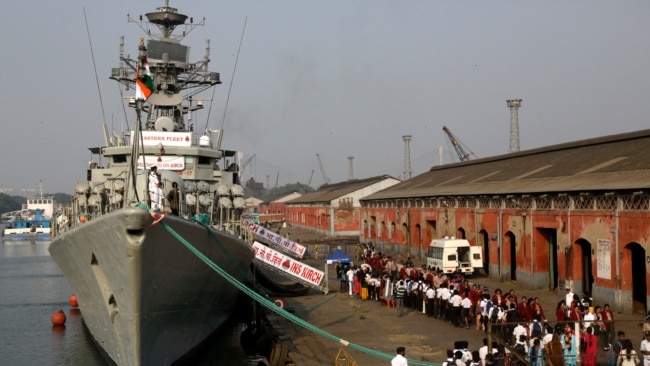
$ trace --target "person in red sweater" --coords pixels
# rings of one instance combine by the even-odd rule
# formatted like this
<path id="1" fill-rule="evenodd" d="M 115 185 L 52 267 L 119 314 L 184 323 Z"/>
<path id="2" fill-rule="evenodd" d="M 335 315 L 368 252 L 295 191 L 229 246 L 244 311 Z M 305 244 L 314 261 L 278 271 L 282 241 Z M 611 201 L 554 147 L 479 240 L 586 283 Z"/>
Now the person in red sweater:
<path id="1" fill-rule="evenodd" d="M 534 315 L 538 315 L 540 320 L 546 321 L 547 319 L 544 313 L 542 305 L 538 296 L 534 298 L 533 309 L 533 313 Z"/>
<path id="2" fill-rule="evenodd" d="M 511 295 L 511 302 L 512 302 L 517 306 L 519 304 L 517 294 L 516 296 L 515 291 L 516 290 L 512 289 L 509 292 L 510 297 Z M 522 297 L 522 301 L 524 301 L 524 297 Z"/>
<path id="3" fill-rule="evenodd" d="M 497 306 L 501 306 L 505 301 L 504 297 L 503 297 L 501 289 L 497 288 L 494 293 L 491 300 L 492 300 L 493 304 Z"/>
<path id="4" fill-rule="evenodd" d="M 529 318 L 530 313 L 528 310 L 529 305 L 528 304 L 527 298 L 526 296 L 522 296 L 521 301 L 518 305 L 517 308 L 517 312 L 519 316 L 522 320 L 527 322 L 532 320 L 533 319 Z"/>
<path id="5" fill-rule="evenodd" d="M 615 329 L 614 326 L 614 316 L 613 312 L 610 308 L 610 304 L 604 304 L 602 312 L 602 319 L 605 325 L 606 329 L 606 340 L 608 344 L 613 344 L 614 342 Z"/>
<path id="6" fill-rule="evenodd" d="M 580 311 L 580 307 L 578 306 L 573 306 L 570 312 L 569 320 L 572 321 L 582 321 L 582 314 Z"/>
<path id="7" fill-rule="evenodd" d="M 559 322 L 563 322 L 567 320 L 566 318 L 567 318 L 566 304 L 564 300 L 563 300 L 558 303 L 558 305 L 556 311 L 556 320 L 559 324 Z"/>

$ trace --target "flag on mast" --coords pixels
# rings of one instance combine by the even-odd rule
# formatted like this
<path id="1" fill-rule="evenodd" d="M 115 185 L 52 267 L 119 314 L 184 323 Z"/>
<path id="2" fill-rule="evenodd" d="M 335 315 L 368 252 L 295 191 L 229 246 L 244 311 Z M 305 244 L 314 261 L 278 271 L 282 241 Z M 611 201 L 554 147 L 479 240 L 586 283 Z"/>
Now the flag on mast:
<path id="1" fill-rule="evenodd" d="M 136 75 L 136 100 L 147 100 L 152 93 L 153 87 L 153 79 L 151 75 L 147 59 L 145 57 L 142 63 L 142 67 L 144 70 L 144 74 L 140 76 L 141 75 Z"/>

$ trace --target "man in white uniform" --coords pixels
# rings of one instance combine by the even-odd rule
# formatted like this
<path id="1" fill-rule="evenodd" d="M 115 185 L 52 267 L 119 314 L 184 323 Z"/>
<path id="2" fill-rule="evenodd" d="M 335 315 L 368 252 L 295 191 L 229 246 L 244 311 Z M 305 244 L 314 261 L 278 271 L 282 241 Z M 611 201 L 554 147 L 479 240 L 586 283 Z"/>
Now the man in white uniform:
<path id="1" fill-rule="evenodd" d="M 407 360 L 405 357 L 405 347 L 397 347 L 396 352 L 397 353 L 395 357 L 391 360 L 391 366 L 408 366 Z"/>

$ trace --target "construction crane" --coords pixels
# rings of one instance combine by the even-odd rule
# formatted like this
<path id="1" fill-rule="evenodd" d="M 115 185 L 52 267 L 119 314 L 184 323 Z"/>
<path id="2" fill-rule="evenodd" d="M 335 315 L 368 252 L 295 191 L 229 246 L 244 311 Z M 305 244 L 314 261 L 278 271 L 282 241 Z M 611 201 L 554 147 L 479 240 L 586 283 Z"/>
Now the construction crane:
<path id="1" fill-rule="evenodd" d="M 251 161 L 255 158 L 255 154 L 252 155 L 246 159 L 244 161 L 241 165 L 240 173 L 241 175 L 241 181 L 245 180 L 244 179 L 244 175 L 246 167 L 248 166 Z M 252 173 L 251 174 L 252 176 Z"/>
<path id="2" fill-rule="evenodd" d="M 320 169 L 323 179 L 324 180 L 326 184 L 331 184 L 331 182 L 329 178 L 327 176 L 320 157 L 319 154 L 316 154 L 318 161 Z"/>
<path id="3" fill-rule="evenodd" d="M 312 169 L 307 185 L 307 187 L 310 187 L 314 173 L 314 171 L 316 170 Z"/>
<path id="4" fill-rule="evenodd" d="M 470 160 L 470 156 L 478 157 L 474 153 L 469 150 L 465 145 L 456 138 L 446 126 L 443 126 L 443 130 L 447 135 L 453 146 L 461 162 Z"/>

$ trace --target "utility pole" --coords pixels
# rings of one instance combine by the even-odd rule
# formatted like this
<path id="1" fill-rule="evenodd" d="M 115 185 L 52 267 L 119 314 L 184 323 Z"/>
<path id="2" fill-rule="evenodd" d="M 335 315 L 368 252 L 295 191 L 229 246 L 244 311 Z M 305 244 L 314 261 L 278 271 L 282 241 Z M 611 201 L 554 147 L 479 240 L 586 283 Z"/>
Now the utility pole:
<path id="1" fill-rule="evenodd" d="M 520 151 L 519 127 L 518 112 L 521 105 L 522 99 L 512 99 L 506 101 L 507 105 L 510 110 L 510 145 L 509 152 L 516 152 Z"/>
<path id="2" fill-rule="evenodd" d="M 403 179 L 406 180 L 411 178 L 412 174 L 411 166 L 410 149 L 410 143 L 412 136 L 410 135 L 403 135 L 402 138 L 404 142 L 404 164 Z"/>

